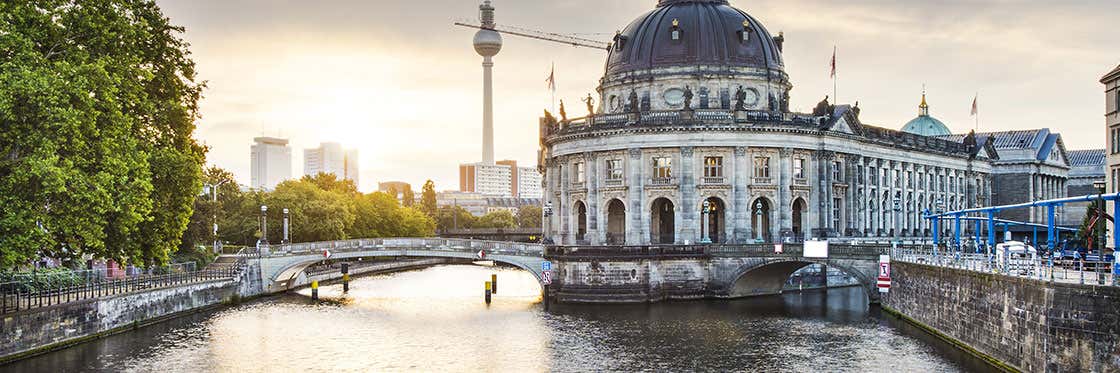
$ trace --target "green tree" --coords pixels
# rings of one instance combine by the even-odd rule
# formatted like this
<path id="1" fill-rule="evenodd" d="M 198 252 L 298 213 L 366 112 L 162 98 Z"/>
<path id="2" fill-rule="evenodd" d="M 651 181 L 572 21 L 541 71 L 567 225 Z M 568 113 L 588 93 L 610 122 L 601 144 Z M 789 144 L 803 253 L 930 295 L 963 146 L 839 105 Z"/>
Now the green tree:
<path id="1" fill-rule="evenodd" d="M 289 181 L 281 182 L 273 192 L 269 193 L 266 198 L 270 223 L 268 234 L 270 243 L 280 242 L 282 231 L 281 225 L 275 223 L 282 221 L 282 211 L 285 207 L 290 210 L 291 238 L 292 242 L 306 242 L 340 240 L 348 238 L 347 234 L 356 218 L 352 210 L 353 200 L 345 195 L 320 189 L 316 184 L 308 180 Z"/>
<path id="2" fill-rule="evenodd" d="M 339 179 L 335 173 L 319 173 L 313 176 L 309 175 L 302 176 L 301 180 L 314 184 L 324 191 L 334 192 L 349 196 L 355 196 L 360 194 L 356 185 L 353 180 L 347 179 Z"/>
<path id="3" fill-rule="evenodd" d="M 507 210 L 499 210 L 487 214 L 479 218 L 477 222 L 471 227 L 480 229 L 493 228 L 513 228 L 517 226 L 517 222 L 513 214 Z"/>
<path id="4" fill-rule="evenodd" d="M 519 209 L 516 217 L 517 219 L 518 227 L 523 228 L 542 228 L 542 208 L 539 206 L 524 206 Z"/>
<path id="5" fill-rule="evenodd" d="M 201 245 L 211 249 L 214 238 L 213 231 L 214 218 L 219 217 L 217 223 L 221 226 L 222 221 L 233 209 L 233 204 L 240 198 L 241 192 L 232 173 L 224 169 L 216 167 L 208 167 L 204 173 L 203 180 L 204 184 L 212 186 L 221 185 L 214 190 L 213 196 L 205 187 L 195 198 L 193 212 L 182 238 L 179 248 L 175 254 L 176 258 L 186 255 L 199 256 L 195 253 Z M 217 202 L 212 201 L 212 197 L 217 197 Z M 219 240 L 223 239 L 219 234 Z"/>
<path id="6" fill-rule="evenodd" d="M 415 201 L 415 197 L 414 193 L 411 188 L 406 188 L 402 194 L 402 198 L 401 202 L 404 207 L 412 207 Z"/>
<path id="7" fill-rule="evenodd" d="M 169 253 L 177 247 L 190 219 L 200 183 L 206 149 L 192 139 L 203 84 L 196 81 L 195 69 L 180 27 L 173 26 L 152 0 L 30 0 L 0 2 L 0 207 L 0 266 L 13 267 L 42 255 L 71 260 L 86 255 L 141 264 L 166 263 Z"/>
<path id="8" fill-rule="evenodd" d="M 434 219 L 436 218 L 437 208 L 437 196 L 434 183 L 432 180 L 427 180 L 423 186 L 422 189 L 420 208 L 423 212 Z"/>
<path id="9" fill-rule="evenodd" d="M 438 210 L 436 218 L 436 227 L 441 231 L 457 229 L 468 229 L 473 227 L 478 218 L 473 215 L 461 206 L 440 206 Z"/>

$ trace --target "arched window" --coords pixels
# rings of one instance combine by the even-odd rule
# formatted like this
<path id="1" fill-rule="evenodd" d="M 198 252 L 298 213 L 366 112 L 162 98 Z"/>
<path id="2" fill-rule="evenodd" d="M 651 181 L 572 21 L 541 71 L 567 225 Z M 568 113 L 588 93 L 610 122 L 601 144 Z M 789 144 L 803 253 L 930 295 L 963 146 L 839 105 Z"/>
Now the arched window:
<path id="1" fill-rule="evenodd" d="M 678 19 L 674 19 L 672 22 L 672 26 L 670 30 L 671 38 L 672 40 L 677 41 L 681 40 L 682 31 L 680 28 L 680 23 Z"/>

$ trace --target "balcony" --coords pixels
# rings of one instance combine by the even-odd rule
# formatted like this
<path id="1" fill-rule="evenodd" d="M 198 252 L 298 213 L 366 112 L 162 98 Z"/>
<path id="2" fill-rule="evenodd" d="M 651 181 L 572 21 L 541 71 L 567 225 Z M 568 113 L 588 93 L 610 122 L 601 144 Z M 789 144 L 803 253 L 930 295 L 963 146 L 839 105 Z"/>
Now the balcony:
<path id="1" fill-rule="evenodd" d="M 808 184 L 808 180 L 804 178 L 795 178 L 794 177 L 793 182 L 795 186 L 807 186 Z"/>
<path id="2" fill-rule="evenodd" d="M 769 177 L 753 177 L 752 180 L 752 184 L 773 184 L 773 178 Z"/>
<path id="3" fill-rule="evenodd" d="M 622 179 L 608 179 L 604 180 L 604 186 L 607 187 L 620 187 L 624 185 L 624 180 Z"/>
<path id="4" fill-rule="evenodd" d="M 654 177 L 656 178 L 651 178 L 648 185 L 651 186 L 671 186 L 675 184 L 675 179 L 671 177 Z"/>
<path id="5" fill-rule="evenodd" d="M 569 183 L 569 189 L 572 190 L 581 190 L 586 189 L 586 183 L 584 182 L 573 182 Z"/>
<path id="6" fill-rule="evenodd" d="M 701 185 L 727 185 L 726 178 L 724 177 L 701 177 Z"/>

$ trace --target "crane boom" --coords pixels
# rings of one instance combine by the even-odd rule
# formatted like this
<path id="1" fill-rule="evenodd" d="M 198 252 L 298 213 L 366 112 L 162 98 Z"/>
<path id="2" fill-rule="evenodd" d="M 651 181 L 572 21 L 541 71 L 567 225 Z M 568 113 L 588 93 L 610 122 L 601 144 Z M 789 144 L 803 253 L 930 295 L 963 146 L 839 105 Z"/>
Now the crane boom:
<path id="1" fill-rule="evenodd" d="M 609 51 L 611 47 L 611 43 L 589 39 L 554 33 L 549 33 L 511 26 L 497 25 L 493 27 L 484 27 L 479 24 L 460 22 L 455 22 L 454 25 L 471 28 L 492 30 L 500 33 L 553 42 L 579 47 L 583 47 L 602 50 Z"/>

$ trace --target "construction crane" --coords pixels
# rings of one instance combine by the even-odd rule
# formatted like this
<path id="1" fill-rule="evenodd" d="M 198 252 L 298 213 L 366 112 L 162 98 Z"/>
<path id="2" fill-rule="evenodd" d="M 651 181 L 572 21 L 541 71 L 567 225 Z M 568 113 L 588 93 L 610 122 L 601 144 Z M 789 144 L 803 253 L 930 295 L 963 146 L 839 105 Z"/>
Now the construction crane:
<path id="1" fill-rule="evenodd" d="M 478 23 L 456 22 L 453 25 L 477 29 L 491 30 L 499 33 L 564 44 L 570 45 L 576 47 L 582 47 L 610 51 L 612 43 L 555 33 L 550 33 L 513 26 L 499 25 L 495 24 L 492 28 Z"/>

